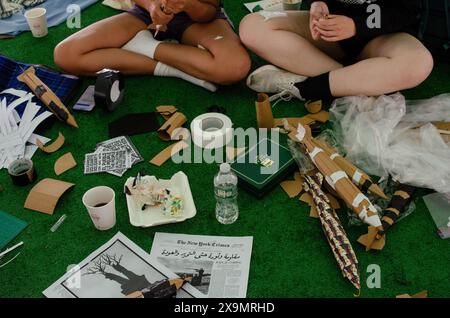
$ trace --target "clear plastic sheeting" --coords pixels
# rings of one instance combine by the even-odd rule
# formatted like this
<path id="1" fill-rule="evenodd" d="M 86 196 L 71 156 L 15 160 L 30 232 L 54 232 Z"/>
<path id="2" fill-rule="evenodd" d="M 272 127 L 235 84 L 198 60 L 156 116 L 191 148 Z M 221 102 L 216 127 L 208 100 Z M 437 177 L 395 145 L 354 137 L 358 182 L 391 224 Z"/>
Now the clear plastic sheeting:
<path id="1" fill-rule="evenodd" d="M 375 98 L 371 97 L 349 97 L 338 99 L 333 103 L 330 113 L 337 140 L 344 148 L 348 159 L 363 170 L 370 174 L 382 177 L 389 175 L 401 183 L 433 189 L 439 192 L 450 192 L 450 145 L 444 142 L 436 127 L 428 122 L 444 122 L 450 120 L 450 95 L 443 95 L 427 100 L 406 102 L 402 94 L 397 94 Z"/>

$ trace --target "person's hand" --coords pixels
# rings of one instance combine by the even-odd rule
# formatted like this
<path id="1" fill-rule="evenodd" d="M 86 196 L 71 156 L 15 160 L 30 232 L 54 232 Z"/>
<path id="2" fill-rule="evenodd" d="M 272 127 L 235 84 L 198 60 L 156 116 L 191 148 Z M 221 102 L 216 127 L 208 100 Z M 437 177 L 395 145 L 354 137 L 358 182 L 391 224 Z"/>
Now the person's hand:
<path id="1" fill-rule="evenodd" d="M 348 39 L 354 37 L 356 34 L 356 26 L 354 20 L 346 16 L 338 15 L 329 15 L 328 17 L 322 18 L 317 21 L 313 21 L 313 28 L 319 32 L 321 39 L 328 42 L 336 42 Z"/>
<path id="2" fill-rule="evenodd" d="M 171 20 L 173 19 L 174 15 L 174 13 L 169 11 L 164 8 L 162 1 L 158 0 L 152 0 L 154 1 L 150 1 L 148 8 L 152 21 L 153 25 L 168 25 Z"/>
<path id="3" fill-rule="evenodd" d="M 329 9 L 326 3 L 325 3 L 321 1 L 316 1 L 311 4 L 310 13 L 310 29 L 312 37 L 315 41 L 320 39 L 320 34 L 319 30 L 315 26 L 315 22 L 317 22 L 321 19 L 329 15 Z"/>
<path id="4" fill-rule="evenodd" d="M 171 12 L 169 13 L 177 14 L 184 11 L 188 3 L 188 0 L 162 0 L 162 4 L 165 9 L 166 12 Z"/>

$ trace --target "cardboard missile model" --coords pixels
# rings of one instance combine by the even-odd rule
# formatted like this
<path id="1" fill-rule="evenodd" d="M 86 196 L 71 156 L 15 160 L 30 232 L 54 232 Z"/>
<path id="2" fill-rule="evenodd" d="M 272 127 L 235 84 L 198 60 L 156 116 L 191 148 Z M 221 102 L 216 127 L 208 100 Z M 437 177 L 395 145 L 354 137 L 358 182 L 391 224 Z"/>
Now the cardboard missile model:
<path id="1" fill-rule="evenodd" d="M 395 224 L 398 219 L 400 215 L 406 208 L 411 201 L 416 189 L 414 187 L 405 185 L 400 185 L 397 190 L 394 194 L 388 206 L 385 211 L 382 221 L 383 230 L 369 226 L 368 233 L 359 237 L 358 242 L 365 246 L 367 251 L 371 249 L 380 250 L 384 249 L 385 243 L 385 235 L 388 229 L 389 229 Z"/>
<path id="2" fill-rule="evenodd" d="M 358 260 L 344 229 L 335 211 L 332 207 L 329 199 L 326 194 L 322 191 L 321 186 L 324 176 L 318 173 L 313 176 L 304 175 L 304 180 L 303 187 L 312 195 L 324 233 L 342 272 L 343 276 L 349 280 L 354 285 L 356 289 L 360 290 L 361 289 L 358 265 Z"/>
<path id="3" fill-rule="evenodd" d="M 192 277 L 188 277 L 184 279 L 180 278 L 163 280 L 163 281 L 156 282 L 152 284 L 148 287 L 140 291 L 137 291 L 127 296 L 127 298 L 174 298 L 181 287 L 186 283 L 192 281 Z"/>
<path id="4" fill-rule="evenodd" d="M 359 169 L 349 161 L 340 155 L 336 150 L 325 143 L 325 142 L 315 139 L 314 142 L 318 147 L 322 148 L 339 167 L 341 167 L 357 186 L 364 192 L 369 192 L 376 195 L 381 198 L 387 200 L 386 196 L 380 187 L 372 181 L 370 177 L 364 172 Z"/>
<path id="5" fill-rule="evenodd" d="M 377 211 L 366 196 L 354 185 L 347 175 L 328 155 L 324 150 L 315 144 L 309 127 L 299 124 L 296 133 L 294 140 L 301 143 L 306 149 L 310 157 L 317 168 L 324 176 L 327 182 L 339 195 L 345 202 L 358 216 L 363 222 L 380 230 L 383 230 L 382 224 L 377 212 Z M 289 137 L 294 138 L 292 132 Z"/>
<path id="6" fill-rule="evenodd" d="M 64 122 L 73 127 L 78 128 L 77 123 L 75 119 L 66 107 L 62 102 L 55 94 L 52 90 L 39 79 L 35 73 L 34 67 L 30 67 L 17 77 L 18 81 L 25 83 L 32 91 L 45 105 L 60 121 Z"/>

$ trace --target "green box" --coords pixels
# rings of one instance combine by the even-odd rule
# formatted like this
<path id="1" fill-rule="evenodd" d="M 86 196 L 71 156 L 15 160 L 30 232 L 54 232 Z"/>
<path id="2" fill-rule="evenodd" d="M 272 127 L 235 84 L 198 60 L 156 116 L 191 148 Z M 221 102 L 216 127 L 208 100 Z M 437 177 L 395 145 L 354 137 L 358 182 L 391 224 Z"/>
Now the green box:
<path id="1" fill-rule="evenodd" d="M 261 140 L 257 144 L 250 148 L 243 154 L 238 157 L 231 164 L 232 169 L 239 179 L 238 185 L 242 188 L 259 198 L 261 198 L 267 194 L 281 182 L 287 178 L 289 174 L 293 173 L 297 167 L 295 160 L 293 158 L 289 149 L 270 139 L 266 138 Z M 264 164 L 269 165 L 271 163 L 267 168 Z"/>

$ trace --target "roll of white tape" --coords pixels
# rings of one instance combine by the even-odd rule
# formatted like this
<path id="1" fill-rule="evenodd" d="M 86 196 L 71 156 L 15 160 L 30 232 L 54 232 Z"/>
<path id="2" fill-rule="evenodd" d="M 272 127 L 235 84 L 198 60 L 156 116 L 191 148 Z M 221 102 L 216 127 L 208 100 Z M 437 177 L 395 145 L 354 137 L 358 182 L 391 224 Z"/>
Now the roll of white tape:
<path id="1" fill-rule="evenodd" d="M 202 115 L 201 115 L 194 119 L 191 124 L 191 129 L 192 139 L 195 145 L 205 149 L 217 149 L 229 144 L 233 137 L 233 131 L 231 119 L 223 114 L 219 113 L 207 113 Z"/>

